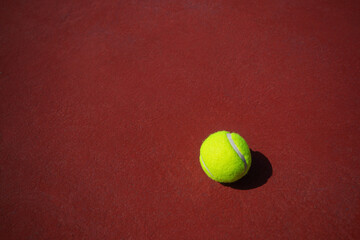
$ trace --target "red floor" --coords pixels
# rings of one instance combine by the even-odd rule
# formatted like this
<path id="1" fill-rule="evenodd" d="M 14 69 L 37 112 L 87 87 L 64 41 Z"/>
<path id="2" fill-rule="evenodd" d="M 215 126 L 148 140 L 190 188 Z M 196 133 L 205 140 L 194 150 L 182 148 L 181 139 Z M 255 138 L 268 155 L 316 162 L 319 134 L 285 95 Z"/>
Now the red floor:
<path id="1" fill-rule="evenodd" d="M 11 1 L 3 0 L 0 9 L 0 239 L 270 239 L 360 239 L 360 127 L 360 1 L 179 1 L 63 1 Z M 234 184 L 224 185 L 211 181 L 201 169 L 198 158 L 200 145 L 209 134 L 219 130 L 236 131 L 245 138 L 253 151 L 254 162 L 248 176 Z"/>

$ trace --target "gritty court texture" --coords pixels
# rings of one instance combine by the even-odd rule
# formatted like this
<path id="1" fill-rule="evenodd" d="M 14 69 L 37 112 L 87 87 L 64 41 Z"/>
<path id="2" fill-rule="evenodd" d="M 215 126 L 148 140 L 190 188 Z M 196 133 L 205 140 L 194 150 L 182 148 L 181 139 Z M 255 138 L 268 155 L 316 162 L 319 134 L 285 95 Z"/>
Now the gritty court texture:
<path id="1" fill-rule="evenodd" d="M 94 1 L 72 0 L 31 1 L 3 0 L 0 5 L 0 240 L 39 239 L 107 239 L 200 239 L 267 239 L 313 239 L 317 240 L 360 239 L 360 27 L 360 1 L 275 0 L 271 1 L 123 0 Z M 236 132 L 245 138 L 252 152 L 253 163 L 247 176 L 233 184 L 216 183 L 206 176 L 199 163 L 199 150 L 204 139 L 210 134 L 222 130 Z"/>

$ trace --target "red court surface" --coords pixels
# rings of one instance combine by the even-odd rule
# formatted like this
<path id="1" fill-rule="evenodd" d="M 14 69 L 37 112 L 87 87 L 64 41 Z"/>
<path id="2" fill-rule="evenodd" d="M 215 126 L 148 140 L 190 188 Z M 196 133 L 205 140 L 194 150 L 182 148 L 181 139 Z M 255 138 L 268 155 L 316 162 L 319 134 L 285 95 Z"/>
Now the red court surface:
<path id="1" fill-rule="evenodd" d="M 360 1 L 179 1 L 79 1 L 69 0 L 13 1 L 3 0 L 0 6 L 0 239 L 262 239 L 360 239 L 360 33 Z M 252 151 L 253 163 L 248 175 L 234 184 L 224 185 L 213 181 L 204 174 L 199 162 L 199 150 L 203 140 L 210 134 L 220 130 L 236 131 L 246 139 Z"/>

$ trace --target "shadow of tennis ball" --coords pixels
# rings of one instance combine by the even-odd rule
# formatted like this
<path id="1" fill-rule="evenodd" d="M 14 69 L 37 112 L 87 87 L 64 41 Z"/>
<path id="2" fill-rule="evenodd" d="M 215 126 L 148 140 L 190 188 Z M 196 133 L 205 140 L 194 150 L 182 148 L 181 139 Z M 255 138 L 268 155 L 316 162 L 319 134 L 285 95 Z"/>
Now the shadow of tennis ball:
<path id="1" fill-rule="evenodd" d="M 252 189 L 257 188 L 265 184 L 272 175 L 273 171 L 272 166 L 267 157 L 265 156 L 260 152 L 251 150 L 252 162 L 251 166 L 247 175 L 235 182 L 231 183 L 222 183 L 222 185 L 241 190 L 248 190 Z"/>

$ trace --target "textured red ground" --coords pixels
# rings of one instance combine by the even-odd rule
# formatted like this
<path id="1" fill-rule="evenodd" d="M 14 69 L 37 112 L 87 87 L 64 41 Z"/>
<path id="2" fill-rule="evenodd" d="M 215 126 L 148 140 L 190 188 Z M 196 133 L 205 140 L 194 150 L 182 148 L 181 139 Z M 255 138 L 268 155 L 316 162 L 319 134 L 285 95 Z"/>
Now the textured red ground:
<path id="1" fill-rule="evenodd" d="M 3 0 L 0 9 L 0 132 L 0 239 L 328 239 L 360 239 L 360 113 L 360 1 L 183 1 L 11 1 Z M 248 177 L 228 187 L 212 181 L 203 173 L 198 160 L 200 144 L 209 134 L 218 130 L 235 131 L 245 137 L 253 151 L 254 163 Z"/>

